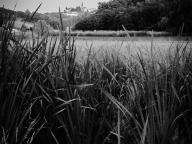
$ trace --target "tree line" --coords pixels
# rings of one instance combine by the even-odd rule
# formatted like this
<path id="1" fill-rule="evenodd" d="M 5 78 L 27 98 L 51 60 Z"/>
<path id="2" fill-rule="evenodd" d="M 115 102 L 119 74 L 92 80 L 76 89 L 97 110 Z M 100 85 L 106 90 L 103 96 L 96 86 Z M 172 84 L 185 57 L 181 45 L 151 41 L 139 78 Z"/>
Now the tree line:
<path id="1" fill-rule="evenodd" d="M 74 29 L 81 30 L 123 30 L 122 24 L 127 30 L 150 30 L 163 31 L 167 31 L 175 33 L 179 32 L 182 27 L 183 32 L 188 33 L 192 33 L 192 0 L 111 0 L 108 2 L 103 2 L 98 4 L 98 9 L 96 13 L 89 16 L 79 22 L 75 25 Z"/>

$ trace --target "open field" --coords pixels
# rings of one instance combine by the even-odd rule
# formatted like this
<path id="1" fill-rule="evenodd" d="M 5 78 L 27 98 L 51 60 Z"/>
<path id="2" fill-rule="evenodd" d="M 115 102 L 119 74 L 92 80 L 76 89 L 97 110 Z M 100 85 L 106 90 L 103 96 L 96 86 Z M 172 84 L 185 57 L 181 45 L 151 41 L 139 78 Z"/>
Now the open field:
<path id="1" fill-rule="evenodd" d="M 144 36 L 138 37 L 140 36 L 134 37 L 91 37 L 85 37 L 79 36 L 81 37 L 74 37 L 75 40 L 74 45 L 75 46 L 77 51 L 77 55 L 76 57 L 79 61 L 79 58 L 85 59 L 83 58 L 86 57 L 89 50 L 90 49 L 98 55 L 103 55 L 103 53 L 108 52 L 118 53 L 119 55 L 127 57 L 131 55 L 133 56 L 137 55 L 137 53 L 141 51 L 145 54 L 150 53 L 151 48 L 151 44 L 154 52 L 165 53 L 172 47 L 175 47 L 180 44 L 184 44 L 188 41 L 188 47 L 191 47 L 192 43 L 192 38 L 190 37 L 183 37 L 179 38 L 175 36 L 169 37 L 168 36 L 164 37 L 148 37 Z M 52 38 L 52 40 L 57 39 L 56 46 L 60 45 L 59 44 L 59 37 L 52 37 L 51 36 L 48 38 L 48 42 L 50 42 Z M 29 37 L 28 41 L 32 42 L 30 38 Z"/>
<path id="2" fill-rule="evenodd" d="M 181 37 L 176 40 L 178 38 L 142 38 L 138 37 L 130 38 L 117 38 L 79 37 L 73 42 L 72 36 L 63 34 L 52 39 L 47 35 L 43 35 L 40 40 L 36 38 L 27 40 L 21 36 L 18 40 L 12 33 L 13 21 L 8 20 L 6 23 L 7 28 L 3 29 L 0 46 L 0 143 L 5 144 L 23 144 L 27 143 L 32 144 L 40 143 L 53 144 L 131 144 L 179 144 L 190 143 L 192 140 L 192 77 L 192 47 L 190 41 L 184 41 Z M 84 60 L 80 61 L 78 57 L 81 53 Z"/>
<path id="3" fill-rule="evenodd" d="M 191 37 L 184 37 L 180 38 L 176 37 L 138 37 L 130 37 L 132 38 L 126 37 L 77 37 L 75 43 L 78 48 L 88 48 L 92 47 L 94 49 L 105 48 L 109 49 L 111 48 L 119 50 L 124 50 L 128 48 L 128 47 L 134 51 L 134 50 L 139 49 L 146 49 L 151 47 L 151 43 L 153 40 L 154 47 L 161 49 L 168 49 L 173 43 L 173 45 L 178 44 L 178 41 L 182 43 L 184 42 L 188 42 L 191 43 L 192 39 Z"/>

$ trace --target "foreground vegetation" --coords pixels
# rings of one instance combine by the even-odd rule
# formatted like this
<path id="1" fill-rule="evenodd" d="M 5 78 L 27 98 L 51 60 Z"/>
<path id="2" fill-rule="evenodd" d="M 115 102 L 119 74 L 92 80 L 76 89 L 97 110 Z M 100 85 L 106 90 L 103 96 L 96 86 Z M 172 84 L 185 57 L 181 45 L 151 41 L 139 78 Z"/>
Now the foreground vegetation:
<path id="1" fill-rule="evenodd" d="M 118 55 L 105 53 L 102 59 L 98 59 L 96 54 L 90 49 L 86 58 L 82 63 L 76 61 L 76 51 L 73 38 L 69 35 L 60 34 L 60 45 L 56 47 L 54 38 L 49 43 L 47 35 L 43 35 L 41 39 L 33 39 L 33 43 L 28 43 L 24 38 L 16 39 L 11 33 L 14 22 L 14 20 L 4 20 L 0 46 L 0 143 L 4 144 L 43 143 L 51 144 L 55 143 L 84 144 L 130 144 L 177 144 L 190 143 L 192 140 L 192 119 L 191 115 L 192 99 L 192 51 L 187 43 L 178 43 L 178 47 L 171 47 L 167 54 L 163 55 L 153 52 L 153 37 L 152 39 L 151 50 L 147 55 L 140 53 L 135 57 L 130 56 L 122 58 Z M 62 31 L 62 23 L 60 29 Z"/>

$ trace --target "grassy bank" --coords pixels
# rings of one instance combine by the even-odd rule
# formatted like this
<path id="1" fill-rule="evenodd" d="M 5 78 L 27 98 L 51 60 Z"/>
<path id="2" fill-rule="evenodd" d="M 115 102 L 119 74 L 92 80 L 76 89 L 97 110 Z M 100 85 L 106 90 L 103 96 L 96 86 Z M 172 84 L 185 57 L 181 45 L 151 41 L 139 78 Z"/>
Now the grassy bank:
<path id="1" fill-rule="evenodd" d="M 128 35 L 132 37 L 135 36 L 152 36 L 152 34 L 153 32 L 153 36 L 157 36 L 155 37 L 162 36 L 172 36 L 172 34 L 168 32 L 160 32 L 144 31 L 72 31 L 70 32 L 71 36 L 88 36 L 105 37 L 126 37 Z M 50 35 L 55 36 L 59 36 L 59 30 L 55 30 L 51 32 L 50 31 Z M 69 33 L 68 31 L 67 33 Z"/>
<path id="2" fill-rule="evenodd" d="M 158 32 L 152 31 L 154 32 L 150 31 L 126 31 L 128 32 L 124 31 L 69 31 L 71 32 L 67 31 L 65 31 L 63 32 L 67 34 L 65 35 L 69 35 L 69 32 L 71 36 L 77 36 L 82 37 L 80 36 L 85 37 L 85 36 L 94 37 L 127 37 L 128 35 L 132 37 L 142 36 L 146 36 L 151 37 L 153 35 L 155 37 L 169 36 L 173 36 L 174 35 L 168 32 Z M 60 34 L 60 30 L 51 30 L 50 32 L 49 30 L 49 35 L 52 36 L 59 36 Z M 16 35 L 20 35 L 22 33 L 18 31 L 19 32 L 15 32 Z M 29 35 L 25 35 L 29 37 L 30 37 L 30 33 Z"/>
<path id="3" fill-rule="evenodd" d="M 33 39 L 32 45 L 25 43 L 25 39 L 16 40 L 11 33 L 13 22 L 9 20 L 4 22 L 5 27 L 2 33 L 0 47 L 0 142 L 3 144 L 43 143 L 50 144 L 58 143 L 77 144 L 129 144 L 161 144 L 190 143 L 192 135 L 191 111 L 192 105 L 192 68 L 192 59 L 191 55 L 192 49 L 187 46 L 187 43 L 178 43 L 178 46 L 170 48 L 169 52 L 163 56 L 159 53 L 153 52 L 153 39 L 151 42 L 151 50 L 147 56 L 142 53 L 138 53 L 137 57 L 127 57 L 123 59 L 119 56 L 115 54 L 106 52 L 102 58 L 98 59 L 98 56 L 90 49 L 84 61 L 82 62 L 76 61 L 76 51 L 73 39 L 70 35 L 60 34 L 60 44 L 57 48 L 54 40 L 48 43 L 48 36 L 44 35 L 41 39 Z"/>

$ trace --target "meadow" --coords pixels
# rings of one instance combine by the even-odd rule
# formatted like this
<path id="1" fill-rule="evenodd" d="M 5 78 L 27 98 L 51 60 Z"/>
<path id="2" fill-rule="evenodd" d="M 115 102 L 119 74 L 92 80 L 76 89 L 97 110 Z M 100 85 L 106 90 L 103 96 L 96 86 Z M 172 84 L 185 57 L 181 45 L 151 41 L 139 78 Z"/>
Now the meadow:
<path id="1" fill-rule="evenodd" d="M 120 39 L 118 42 L 111 38 L 109 40 L 105 39 L 103 48 L 97 48 L 102 52 L 95 51 L 95 47 L 99 47 L 102 42 L 95 38 L 91 43 L 87 39 L 73 37 L 69 34 L 65 34 L 61 32 L 59 38 L 55 37 L 50 38 L 48 35 L 44 35 L 40 38 L 32 38 L 29 43 L 22 35 L 19 39 L 12 34 L 12 30 L 14 23 L 14 19 L 7 19 L 4 23 L 4 28 L 1 35 L 0 52 L 1 56 L 0 63 L 0 143 L 5 144 L 44 143 L 49 144 L 60 144 L 64 143 L 71 144 L 177 144 L 191 143 L 192 139 L 192 110 L 191 112 L 192 104 L 192 51 L 190 42 L 182 40 L 181 35 L 177 38 L 176 42 L 167 41 L 166 51 L 161 52 L 157 49 L 165 49 L 165 47 L 159 39 L 159 45 L 153 36 L 147 39 L 145 47 L 143 41 L 138 50 L 134 51 L 140 41 L 132 39 L 129 35 L 123 40 L 123 44 Z M 125 44 L 126 53 L 105 49 L 106 41 L 111 49 L 116 50 Z M 83 53 L 84 61 L 80 61 L 77 57 L 79 53 L 77 48 L 81 46 L 85 47 Z M 82 44 L 87 40 L 88 44 Z M 117 43 L 112 49 L 114 42 Z"/>
<path id="2" fill-rule="evenodd" d="M 188 43 L 187 47 L 191 47 L 192 43 L 192 38 L 189 36 L 178 37 L 176 36 L 156 36 L 152 38 L 151 36 L 143 36 L 127 37 L 129 36 L 123 37 L 113 37 L 103 36 L 105 37 L 99 36 L 73 36 L 74 40 L 74 45 L 77 51 L 76 58 L 77 59 L 81 61 L 85 60 L 86 57 L 89 51 L 90 48 L 92 52 L 93 53 L 97 53 L 95 54 L 101 58 L 102 58 L 106 52 L 109 53 L 117 54 L 122 57 L 128 57 L 131 55 L 136 57 L 137 53 L 142 51 L 143 55 L 149 54 L 151 49 L 151 45 L 154 45 L 153 50 L 156 53 L 163 54 L 167 53 L 170 48 L 171 47 L 175 47 L 179 45 L 179 43 L 181 44 Z M 48 42 L 49 44 L 52 40 L 56 40 L 56 47 L 58 47 L 60 40 L 59 36 L 49 36 L 48 38 Z M 25 42 L 32 44 L 32 40 L 31 36 L 28 36 L 31 38 L 27 38 Z M 32 35 L 29 32 L 25 35 Z M 47 47 L 48 51 L 49 47 Z"/>
<path id="3" fill-rule="evenodd" d="M 160 51 L 162 52 L 168 50 L 171 46 L 175 47 L 174 46 L 178 45 L 178 43 L 184 43 L 189 42 L 188 47 L 189 45 L 190 47 L 192 38 L 190 37 L 185 37 L 179 38 L 176 36 L 160 36 L 156 37 L 158 36 L 152 38 L 151 36 L 143 36 L 127 37 L 129 36 L 123 37 L 84 37 L 80 36 L 75 38 L 75 45 L 77 49 L 77 50 L 82 51 L 85 49 L 86 52 L 91 46 L 92 48 L 92 50 L 96 52 L 103 51 L 110 51 L 110 50 L 118 52 L 123 55 L 126 56 L 130 53 L 133 54 L 137 54 L 141 49 L 141 51 L 149 53 L 149 52 L 151 48 L 152 40 L 153 42 L 154 46 L 153 48 L 155 52 Z"/>

